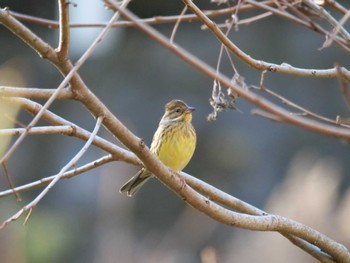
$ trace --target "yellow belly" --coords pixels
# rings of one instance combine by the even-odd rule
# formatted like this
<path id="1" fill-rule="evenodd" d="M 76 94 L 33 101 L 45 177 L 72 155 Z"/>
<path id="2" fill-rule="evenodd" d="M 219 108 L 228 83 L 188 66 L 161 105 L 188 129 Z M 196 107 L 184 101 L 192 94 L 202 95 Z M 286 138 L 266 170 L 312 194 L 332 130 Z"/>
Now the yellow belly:
<path id="1" fill-rule="evenodd" d="M 191 158 L 194 152 L 196 144 L 196 137 L 194 131 L 189 133 L 185 134 L 178 133 L 170 138 L 162 142 L 158 150 L 158 156 L 161 161 L 175 171 L 180 171 L 187 165 Z"/>

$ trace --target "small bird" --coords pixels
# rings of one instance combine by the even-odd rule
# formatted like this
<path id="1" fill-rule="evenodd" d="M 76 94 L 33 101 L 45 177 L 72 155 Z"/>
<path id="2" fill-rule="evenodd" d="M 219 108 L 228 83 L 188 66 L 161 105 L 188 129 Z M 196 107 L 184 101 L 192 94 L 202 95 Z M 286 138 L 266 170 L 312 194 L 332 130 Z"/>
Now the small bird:
<path id="1" fill-rule="evenodd" d="M 165 105 L 165 112 L 154 135 L 151 145 L 150 151 L 156 155 L 166 165 L 176 172 L 181 171 L 189 162 L 194 152 L 196 145 L 196 131 L 191 123 L 192 117 L 192 112 L 196 109 L 189 106 L 181 100 L 172 100 Z M 122 193 L 126 192 L 129 197 L 136 193 L 145 182 L 154 175 L 144 167 L 137 174 L 128 181 L 120 188 L 120 192 Z"/>

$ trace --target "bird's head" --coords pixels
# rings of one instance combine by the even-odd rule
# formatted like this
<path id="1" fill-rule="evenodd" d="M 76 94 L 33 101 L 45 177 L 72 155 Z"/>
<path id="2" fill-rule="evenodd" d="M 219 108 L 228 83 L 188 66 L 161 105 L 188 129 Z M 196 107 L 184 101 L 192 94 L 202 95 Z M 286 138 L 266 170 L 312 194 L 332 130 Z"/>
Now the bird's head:
<path id="1" fill-rule="evenodd" d="M 193 107 L 191 107 L 187 105 L 187 104 L 180 100 L 172 100 L 165 105 L 165 112 L 162 118 L 162 121 L 169 122 L 191 122 L 192 118 L 192 112 L 196 109 Z"/>

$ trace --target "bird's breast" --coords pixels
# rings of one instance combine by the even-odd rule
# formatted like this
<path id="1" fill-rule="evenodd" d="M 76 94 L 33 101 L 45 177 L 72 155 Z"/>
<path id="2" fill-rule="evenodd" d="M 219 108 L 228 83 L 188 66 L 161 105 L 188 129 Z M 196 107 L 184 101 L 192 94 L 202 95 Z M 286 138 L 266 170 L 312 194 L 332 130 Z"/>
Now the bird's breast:
<path id="1" fill-rule="evenodd" d="M 158 149 L 157 154 L 159 158 L 163 163 L 171 168 L 175 171 L 180 171 L 187 165 L 191 158 L 194 152 L 196 144 L 196 135 L 194 130 L 191 124 L 186 124 L 176 128 L 175 127 L 173 131 L 169 131 L 170 134 L 164 135 Z"/>

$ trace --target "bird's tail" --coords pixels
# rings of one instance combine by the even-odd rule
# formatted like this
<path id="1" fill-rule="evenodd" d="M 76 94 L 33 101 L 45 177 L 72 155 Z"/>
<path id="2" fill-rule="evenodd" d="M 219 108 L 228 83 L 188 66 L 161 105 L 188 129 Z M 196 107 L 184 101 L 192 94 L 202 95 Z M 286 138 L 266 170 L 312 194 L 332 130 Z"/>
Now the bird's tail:
<path id="1" fill-rule="evenodd" d="M 119 191 L 120 193 L 124 193 L 126 192 L 128 197 L 130 197 L 136 193 L 143 185 L 145 183 L 152 177 L 152 174 L 148 171 L 146 169 L 142 169 L 134 176 L 121 187 Z"/>

